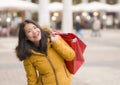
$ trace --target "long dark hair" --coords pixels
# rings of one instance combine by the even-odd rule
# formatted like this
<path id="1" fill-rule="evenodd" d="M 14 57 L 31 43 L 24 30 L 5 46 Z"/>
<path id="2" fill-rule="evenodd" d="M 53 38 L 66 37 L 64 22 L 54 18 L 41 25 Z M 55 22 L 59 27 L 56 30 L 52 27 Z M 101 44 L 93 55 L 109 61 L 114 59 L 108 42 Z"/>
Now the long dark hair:
<path id="1" fill-rule="evenodd" d="M 28 57 L 30 57 L 32 53 L 31 49 L 38 51 L 46 55 L 47 55 L 47 39 L 48 39 L 50 34 L 48 33 L 50 32 L 45 31 L 42 29 L 41 28 L 38 24 L 31 20 L 27 20 L 23 21 L 23 22 L 19 24 L 19 28 L 18 41 L 18 46 L 15 48 L 16 54 L 20 61 L 21 61 L 27 58 Z M 39 45 L 38 49 L 39 48 L 38 50 L 36 46 L 35 48 L 35 46 L 31 41 L 27 40 L 27 37 L 26 37 L 24 28 L 26 24 L 29 24 L 27 23 L 32 23 L 33 24 L 37 27 L 40 28 L 41 32 L 41 40 L 38 42 L 40 42 Z"/>

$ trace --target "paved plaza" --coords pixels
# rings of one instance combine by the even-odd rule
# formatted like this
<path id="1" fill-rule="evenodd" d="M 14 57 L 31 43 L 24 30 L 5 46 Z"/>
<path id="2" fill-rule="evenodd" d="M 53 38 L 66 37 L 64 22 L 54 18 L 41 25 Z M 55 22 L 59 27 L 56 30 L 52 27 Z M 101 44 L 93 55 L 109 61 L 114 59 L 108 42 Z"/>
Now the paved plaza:
<path id="1" fill-rule="evenodd" d="M 109 30 L 101 30 L 101 37 L 91 37 L 91 30 L 83 30 L 83 36 L 81 39 L 86 43 L 87 47 L 84 53 L 85 61 L 85 62 L 76 74 L 74 75 L 73 76 L 72 84 L 70 85 L 120 85 L 120 30 L 116 29 L 111 29 Z M 25 72 L 21 62 L 18 60 L 15 54 L 15 50 L 14 49 L 17 44 L 17 37 L 0 37 L 0 85 L 27 85 L 26 81 Z"/>

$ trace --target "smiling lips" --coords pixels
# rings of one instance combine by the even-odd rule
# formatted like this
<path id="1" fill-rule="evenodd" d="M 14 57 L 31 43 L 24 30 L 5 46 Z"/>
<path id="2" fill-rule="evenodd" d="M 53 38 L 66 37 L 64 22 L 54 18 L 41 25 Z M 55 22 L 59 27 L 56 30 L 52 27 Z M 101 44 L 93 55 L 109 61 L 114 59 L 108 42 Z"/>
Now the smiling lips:
<path id="1" fill-rule="evenodd" d="M 38 33 L 32 37 L 35 38 L 35 39 L 39 37 L 39 33 Z"/>

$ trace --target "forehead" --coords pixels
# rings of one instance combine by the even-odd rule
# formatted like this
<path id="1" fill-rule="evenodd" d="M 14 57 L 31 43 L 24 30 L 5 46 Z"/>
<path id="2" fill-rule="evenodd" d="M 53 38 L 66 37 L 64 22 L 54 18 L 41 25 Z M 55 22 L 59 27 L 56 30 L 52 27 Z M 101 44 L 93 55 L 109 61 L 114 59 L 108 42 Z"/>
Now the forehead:
<path id="1" fill-rule="evenodd" d="M 27 23 L 24 28 L 25 30 L 30 29 L 32 29 L 35 25 L 32 23 Z"/>

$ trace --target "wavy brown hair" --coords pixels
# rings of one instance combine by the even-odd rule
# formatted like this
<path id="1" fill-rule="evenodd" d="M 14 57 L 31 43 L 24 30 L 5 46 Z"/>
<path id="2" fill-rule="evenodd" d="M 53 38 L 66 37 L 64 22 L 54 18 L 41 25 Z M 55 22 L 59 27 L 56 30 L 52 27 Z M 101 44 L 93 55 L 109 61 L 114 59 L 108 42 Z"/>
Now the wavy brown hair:
<path id="1" fill-rule="evenodd" d="M 31 20 L 27 20 L 23 21 L 23 22 L 19 24 L 19 28 L 18 39 L 18 44 L 15 49 L 17 57 L 18 57 L 20 61 L 21 61 L 27 58 L 28 56 L 29 58 L 32 54 L 32 53 L 31 49 L 37 51 L 46 55 L 47 55 L 47 39 L 48 39 L 50 35 L 49 32 L 45 31 L 35 22 Z M 29 24 L 27 23 L 32 23 L 33 24 L 37 27 L 40 28 L 41 32 L 41 40 L 38 42 L 40 42 L 38 47 L 37 47 L 30 41 L 26 39 L 25 31 L 24 28 L 26 24 Z"/>

